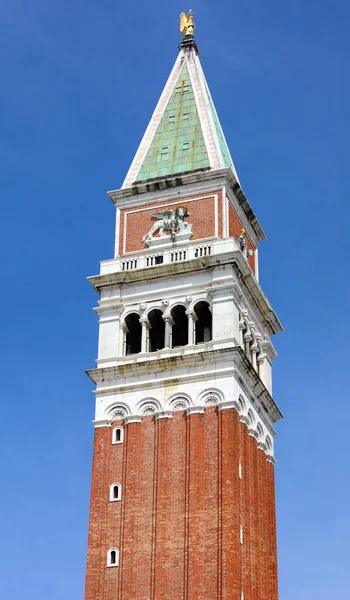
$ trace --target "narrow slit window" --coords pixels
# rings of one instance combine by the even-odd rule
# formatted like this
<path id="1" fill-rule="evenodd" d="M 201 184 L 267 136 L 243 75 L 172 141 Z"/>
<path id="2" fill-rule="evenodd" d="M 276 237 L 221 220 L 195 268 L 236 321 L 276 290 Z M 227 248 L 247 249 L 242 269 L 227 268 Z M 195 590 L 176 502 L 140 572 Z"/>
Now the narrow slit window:
<path id="1" fill-rule="evenodd" d="M 171 115 L 170 117 L 169 115 L 169 119 L 168 122 L 170 123 L 174 123 L 175 121 L 175 115 Z"/>
<path id="2" fill-rule="evenodd" d="M 114 428 L 112 436 L 112 443 L 115 444 L 121 444 L 123 443 L 124 433 L 123 427 L 117 427 L 115 428 Z"/>
<path id="3" fill-rule="evenodd" d="M 189 113 L 183 113 L 183 121 L 188 120 L 189 120 Z"/>
<path id="4" fill-rule="evenodd" d="M 189 142 L 184 142 L 183 145 L 183 149 L 184 151 L 189 149 L 190 147 L 190 146 Z"/>
<path id="5" fill-rule="evenodd" d="M 168 146 L 165 146 L 161 148 L 161 155 L 166 155 L 168 152 Z"/>
<path id="6" fill-rule="evenodd" d="M 110 548 L 107 553 L 107 566 L 110 567 L 115 567 L 119 565 L 119 551 L 115 548 Z"/>
<path id="7" fill-rule="evenodd" d="M 110 501 L 112 502 L 121 500 L 121 486 L 119 483 L 115 483 L 110 486 Z"/>

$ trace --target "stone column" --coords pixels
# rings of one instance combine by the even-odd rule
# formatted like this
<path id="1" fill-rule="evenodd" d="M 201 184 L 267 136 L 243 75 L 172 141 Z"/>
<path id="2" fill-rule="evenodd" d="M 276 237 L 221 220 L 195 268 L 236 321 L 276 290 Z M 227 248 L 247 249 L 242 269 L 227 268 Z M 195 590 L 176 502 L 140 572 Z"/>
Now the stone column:
<path id="1" fill-rule="evenodd" d="M 188 318 L 188 345 L 194 345 L 195 343 L 195 324 L 198 318 L 194 310 L 188 310 L 187 309 L 186 314 Z"/>
<path id="2" fill-rule="evenodd" d="M 122 351 L 122 356 L 126 356 L 126 335 L 128 332 L 128 328 L 125 322 L 125 320 L 122 324 L 121 331 L 122 329 L 122 346 L 121 353 Z"/>
<path id="3" fill-rule="evenodd" d="M 171 348 L 171 331 L 173 322 L 172 318 L 170 314 L 167 315 L 163 314 L 163 319 L 165 322 L 165 326 L 164 347 L 167 348 Z"/>
<path id="4" fill-rule="evenodd" d="M 146 353 L 148 352 L 149 340 L 149 334 L 150 324 L 147 318 L 145 317 L 144 317 L 140 319 L 140 322 L 142 327 L 141 348 L 141 353 Z"/>

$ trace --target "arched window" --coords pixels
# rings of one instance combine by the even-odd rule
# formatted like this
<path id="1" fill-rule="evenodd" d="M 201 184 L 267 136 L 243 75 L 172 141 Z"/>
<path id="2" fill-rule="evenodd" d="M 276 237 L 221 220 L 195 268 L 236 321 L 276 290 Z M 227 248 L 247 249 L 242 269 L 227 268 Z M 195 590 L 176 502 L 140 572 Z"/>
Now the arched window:
<path id="1" fill-rule="evenodd" d="M 121 486 L 119 483 L 115 483 L 110 486 L 110 501 L 120 501 L 121 499 Z"/>
<path id="2" fill-rule="evenodd" d="M 112 436 L 112 443 L 115 444 L 119 444 L 123 443 L 124 439 L 124 431 L 123 427 L 116 427 L 113 429 Z"/>
<path id="3" fill-rule="evenodd" d="M 110 548 L 107 553 L 107 566 L 109 567 L 118 566 L 119 564 L 119 551 L 115 548 Z"/>
<path id="4" fill-rule="evenodd" d="M 165 345 L 165 323 L 162 316 L 162 312 L 158 309 L 154 309 L 149 313 L 148 318 L 150 324 L 149 337 L 149 351 L 152 352 L 163 349 Z"/>
<path id="5" fill-rule="evenodd" d="M 125 319 L 126 334 L 125 345 L 125 355 L 129 355 L 136 354 L 141 352 L 141 346 L 142 328 L 139 319 L 139 315 L 136 313 L 130 313 Z"/>
<path id="6" fill-rule="evenodd" d="M 188 318 L 186 314 L 186 310 L 184 306 L 179 305 L 174 307 L 171 311 L 171 315 L 173 320 L 172 333 L 172 348 L 188 345 Z"/>
<path id="7" fill-rule="evenodd" d="M 196 304 L 194 308 L 197 318 L 195 325 L 195 344 L 211 341 L 212 337 L 212 315 L 209 306 L 208 302 L 203 301 Z"/>

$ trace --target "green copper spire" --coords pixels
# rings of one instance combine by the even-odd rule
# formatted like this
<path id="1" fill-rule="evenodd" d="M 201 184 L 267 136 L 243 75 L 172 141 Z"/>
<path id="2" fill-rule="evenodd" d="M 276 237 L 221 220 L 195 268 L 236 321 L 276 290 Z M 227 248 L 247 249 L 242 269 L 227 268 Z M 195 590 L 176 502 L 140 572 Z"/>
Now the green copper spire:
<path id="1" fill-rule="evenodd" d="M 180 52 L 151 119 L 144 136 L 123 184 L 123 188 L 145 181 L 169 177 L 200 170 L 215 170 L 229 168 L 238 182 L 237 175 L 200 63 L 198 48 L 192 35 L 186 35 L 180 46 Z"/>
<path id="2" fill-rule="evenodd" d="M 201 169 L 209 169 L 209 161 L 202 130 L 197 110 L 196 103 L 186 63 L 181 72 L 148 151 L 138 174 L 136 181 L 140 181 Z"/>

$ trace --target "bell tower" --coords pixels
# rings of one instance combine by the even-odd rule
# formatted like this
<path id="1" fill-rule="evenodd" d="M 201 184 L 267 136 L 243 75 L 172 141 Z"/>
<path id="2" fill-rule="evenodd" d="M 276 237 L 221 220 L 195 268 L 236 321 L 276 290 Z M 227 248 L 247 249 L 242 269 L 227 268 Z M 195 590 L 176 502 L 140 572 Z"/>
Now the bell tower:
<path id="1" fill-rule="evenodd" d="M 202 68 L 195 39 L 193 16 L 181 14 L 182 41 L 177 58 L 121 189 L 108 193 L 116 208 L 115 257 L 102 262 L 100 274 L 89 278 L 98 295 L 99 338 L 97 367 L 87 372 L 96 386 L 95 431 L 85 600 L 278 600 L 274 476 L 274 425 L 282 416 L 272 396 L 272 361 L 276 354 L 270 337 L 283 328 L 259 285 L 258 248 L 265 235 L 242 189 Z"/>

